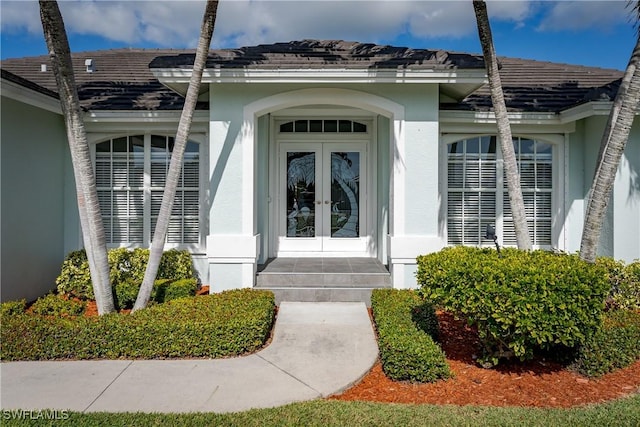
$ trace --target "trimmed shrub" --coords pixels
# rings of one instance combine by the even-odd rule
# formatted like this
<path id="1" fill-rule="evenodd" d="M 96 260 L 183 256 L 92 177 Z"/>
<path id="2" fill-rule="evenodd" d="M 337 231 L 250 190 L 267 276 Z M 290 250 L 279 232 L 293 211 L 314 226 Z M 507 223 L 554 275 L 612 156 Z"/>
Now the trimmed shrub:
<path id="1" fill-rule="evenodd" d="M 149 250 L 137 248 L 132 250 L 124 248 L 117 248 L 108 250 L 108 254 L 110 269 L 110 280 L 112 284 L 116 284 L 129 282 L 141 284 L 143 280 L 145 271 L 149 256 Z"/>
<path id="2" fill-rule="evenodd" d="M 80 315 L 84 312 L 86 305 L 84 302 L 71 299 L 65 299 L 60 296 L 52 294 L 48 294 L 36 300 L 30 307 L 31 312 L 35 314 L 49 316 L 76 316 Z"/>
<path id="3" fill-rule="evenodd" d="M 432 305 L 424 301 L 412 290 L 376 289 L 372 292 L 371 305 L 377 330 L 382 365 L 385 373 L 391 379 L 400 381 L 405 380 L 417 382 L 433 382 L 439 379 L 449 378 L 451 374 L 443 352 L 433 339 L 438 336 L 438 327 L 437 318 Z"/>
<path id="4" fill-rule="evenodd" d="M 8 301 L 0 304 L 0 313 L 2 316 L 9 315 L 14 315 L 19 314 L 24 312 L 26 308 L 26 302 L 25 298 L 20 300 L 12 301 Z"/>
<path id="5" fill-rule="evenodd" d="M 616 310 L 607 313 L 602 326 L 600 330 L 579 347 L 575 361 L 571 367 L 585 376 L 596 377 L 630 365 L 640 358 L 640 312 L 628 310 Z"/>
<path id="6" fill-rule="evenodd" d="M 632 288 L 628 280 L 625 269 L 625 264 L 622 262 L 609 257 L 598 257 L 596 260 L 596 264 L 604 268 L 607 279 L 609 281 L 610 287 L 609 293 L 606 300 L 606 310 L 614 310 L 627 307 L 631 301 L 629 301 L 629 297 L 632 292 Z"/>
<path id="7" fill-rule="evenodd" d="M 1 341 L 0 360 L 90 359 L 202 357 L 215 358 L 235 356 L 258 350 L 267 341 L 274 320 L 275 308 L 274 297 L 271 292 L 241 289 L 210 295 L 177 299 L 161 305 L 156 305 L 129 315 L 113 314 L 91 317 L 58 317 L 23 314 L 11 315 L 2 314 L 0 332 Z"/>
<path id="8" fill-rule="evenodd" d="M 149 249 L 139 249 L 129 250 L 125 248 L 118 248 L 108 250 L 108 256 L 110 268 L 110 280 L 115 289 L 120 284 L 121 291 L 132 288 L 125 283 L 142 283 L 149 256 Z M 89 267 L 85 251 L 81 250 L 69 253 L 63 263 L 60 276 L 56 280 L 58 293 L 65 294 L 82 299 L 94 299 L 93 290 Z M 172 249 L 163 253 L 157 275 L 157 279 L 169 279 L 174 280 L 194 278 L 196 277 L 190 252 Z M 118 290 L 114 289 L 117 300 Z"/>
<path id="9" fill-rule="evenodd" d="M 495 366 L 501 358 L 517 357 L 521 360 L 530 359 L 536 349 L 550 349 L 558 345 L 573 348 L 583 343 L 597 331 L 601 322 L 605 299 L 609 291 L 609 282 L 602 266 L 581 261 L 577 255 L 557 254 L 545 251 L 528 252 L 505 248 L 499 255 L 495 250 L 466 247 L 452 247 L 429 255 L 418 257 L 417 279 L 424 297 L 477 327 L 484 353 L 478 361 L 485 367 Z"/>
<path id="10" fill-rule="evenodd" d="M 161 303 L 165 302 L 165 297 L 167 290 L 168 286 L 174 281 L 171 279 L 159 279 L 155 281 L 151 296 L 151 301 L 158 302 L 156 303 Z"/>
<path id="11" fill-rule="evenodd" d="M 165 302 L 180 298 L 191 297 L 195 295 L 197 291 L 198 285 L 196 279 L 190 278 L 173 281 L 169 283 L 165 290 L 163 302 Z"/>
<path id="12" fill-rule="evenodd" d="M 140 283 L 135 283 L 130 280 L 117 283 L 113 286 L 114 290 L 115 303 L 118 309 L 131 309 L 135 303 L 140 287 Z"/>
<path id="13" fill-rule="evenodd" d="M 624 278 L 623 282 L 619 284 L 617 291 L 611 297 L 615 307 L 621 309 L 636 310 L 640 310 L 640 261 L 636 261 L 627 265 L 624 270 Z"/>
<path id="14" fill-rule="evenodd" d="M 70 252 L 63 262 L 60 275 L 56 279 L 56 285 L 59 293 L 83 299 L 94 299 L 94 295 L 87 256 L 84 250 Z"/>
<path id="15" fill-rule="evenodd" d="M 179 251 L 181 250 L 172 249 L 164 252 L 158 269 L 157 279 L 163 278 L 168 279 L 184 279 L 195 278 L 196 274 L 190 252 L 185 250 Z"/>
<path id="16" fill-rule="evenodd" d="M 189 278 L 187 279 L 160 279 L 155 281 L 151 296 L 150 301 L 158 303 L 163 303 L 175 299 L 196 296 L 198 285 L 196 278 Z M 120 283 L 116 283 L 114 287 L 117 306 L 121 309 L 129 309 L 133 307 L 137 298 L 141 283 L 128 280 Z"/>

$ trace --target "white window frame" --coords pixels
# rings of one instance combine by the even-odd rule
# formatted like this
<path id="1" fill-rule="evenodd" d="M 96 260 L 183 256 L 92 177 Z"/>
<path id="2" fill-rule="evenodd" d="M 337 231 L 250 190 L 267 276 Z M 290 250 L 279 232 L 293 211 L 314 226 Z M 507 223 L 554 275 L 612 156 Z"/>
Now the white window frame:
<path id="1" fill-rule="evenodd" d="M 551 245 L 533 245 L 533 249 L 565 249 L 564 205 L 565 185 L 565 136 L 558 134 L 519 134 L 514 133 L 513 137 L 533 140 L 551 145 L 552 149 L 551 220 Z M 450 144 L 464 140 L 495 135 L 486 133 L 470 134 L 458 134 L 448 133 L 441 136 L 439 163 L 440 173 L 440 190 L 441 198 L 440 209 L 441 227 L 442 233 L 441 238 L 444 246 L 450 246 L 448 238 L 448 148 Z M 506 193 L 506 185 L 503 181 L 503 162 L 499 145 L 496 149 L 496 215 L 495 226 L 499 245 L 504 246 L 504 223 L 502 195 Z M 470 245 L 488 247 L 493 245 L 493 241 L 481 240 L 479 245 Z"/>
<path id="2" fill-rule="evenodd" d="M 142 131 L 138 132 L 133 131 L 125 134 L 101 134 L 98 139 L 93 140 L 90 146 L 92 159 L 95 169 L 96 161 L 96 145 L 111 140 L 129 136 L 142 136 L 144 140 L 144 178 L 143 190 L 144 194 L 143 219 L 143 242 L 135 242 L 107 243 L 107 248 L 150 248 L 152 231 L 151 228 L 151 191 L 157 191 L 155 187 L 151 187 L 151 178 L 150 174 L 151 164 L 151 158 L 150 149 L 152 136 L 175 137 L 175 133 L 169 133 L 160 131 L 154 132 Z M 198 243 L 173 243 L 165 242 L 165 250 L 174 249 L 187 250 L 194 254 L 205 252 L 206 242 L 206 221 L 207 185 L 208 179 L 207 172 L 208 160 L 206 156 L 207 151 L 206 136 L 201 134 L 191 134 L 188 141 L 197 143 L 199 148 L 199 184 Z"/>

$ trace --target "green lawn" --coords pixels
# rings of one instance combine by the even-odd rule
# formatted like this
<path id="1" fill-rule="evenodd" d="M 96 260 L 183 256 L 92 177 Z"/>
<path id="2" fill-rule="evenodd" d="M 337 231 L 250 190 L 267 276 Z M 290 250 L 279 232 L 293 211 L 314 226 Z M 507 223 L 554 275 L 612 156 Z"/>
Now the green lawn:
<path id="1" fill-rule="evenodd" d="M 7 411 L 3 411 L 2 426 L 48 425 L 55 426 L 240 426 L 381 426 L 543 426 L 631 426 L 636 427 L 640 425 L 640 393 L 631 397 L 603 404 L 570 409 L 499 408 L 493 407 L 414 405 L 332 401 L 322 400 L 292 404 L 277 408 L 257 410 L 231 414 L 218 414 L 204 413 L 180 415 L 172 414 L 115 414 L 107 413 L 85 414 L 70 412 L 67 420 L 8 420 Z M 38 416 L 35 411 L 32 416 Z"/>

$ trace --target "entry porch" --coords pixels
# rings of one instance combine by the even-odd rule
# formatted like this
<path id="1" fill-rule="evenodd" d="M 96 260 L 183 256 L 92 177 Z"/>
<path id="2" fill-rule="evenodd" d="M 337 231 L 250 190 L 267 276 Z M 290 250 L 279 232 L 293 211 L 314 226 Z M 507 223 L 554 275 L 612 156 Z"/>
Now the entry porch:
<path id="1" fill-rule="evenodd" d="M 270 289 L 275 295 L 277 304 L 283 301 L 312 302 L 365 302 L 369 307 L 372 290 L 378 288 L 388 288 L 392 287 L 390 272 L 377 258 L 287 258 L 279 257 L 270 259 L 265 264 L 259 265 L 256 281 L 256 289 Z"/>

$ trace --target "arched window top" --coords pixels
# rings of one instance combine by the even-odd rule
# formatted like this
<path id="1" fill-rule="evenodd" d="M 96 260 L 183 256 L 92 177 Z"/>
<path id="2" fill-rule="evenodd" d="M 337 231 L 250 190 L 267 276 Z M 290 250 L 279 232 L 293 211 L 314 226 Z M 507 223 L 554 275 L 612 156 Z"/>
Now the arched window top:
<path id="1" fill-rule="evenodd" d="M 348 120 L 322 119 L 312 119 L 308 120 L 296 120 L 280 124 L 280 132 L 283 133 L 367 133 L 367 125 L 356 121 Z"/>
<path id="2" fill-rule="evenodd" d="M 495 159 L 497 150 L 499 150 L 497 136 L 493 135 L 485 135 L 453 141 L 447 144 L 447 152 L 450 158 L 468 158 Z M 515 136 L 513 138 L 514 150 L 518 161 L 523 160 L 550 160 L 552 157 L 552 152 L 553 144 L 545 141 L 523 137 Z"/>
<path id="3" fill-rule="evenodd" d="M 457 140 L 447 144 L 447 175 L 446 179 L 447 193 L 447 240 L 449 244 L 480 245 L 491 245 L 484 236 L 487 225 L 494 225 L 502 245 L 516 246 L 515 232 L 506 180 L 502 163 L 502 156 L 496 136 L 487 135 Z M 552 143 L 524 137 L 513 137 L 513 144 L 518 167 L 525 210 L 533 243 L 537 247 L 548 247 L 552 246 L 553 198 L 554 172 Z"/>

